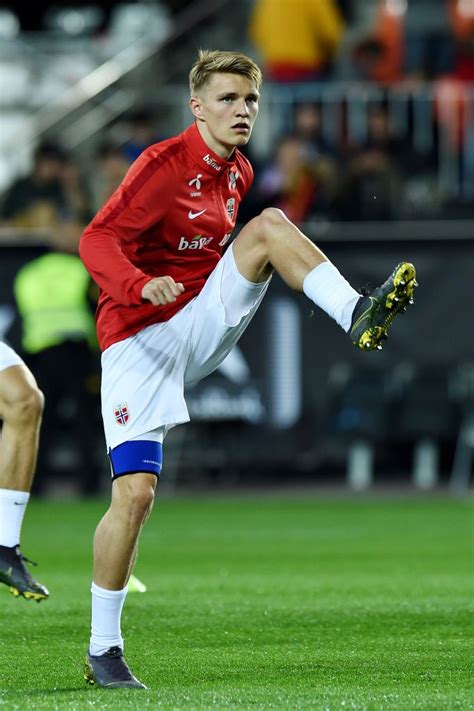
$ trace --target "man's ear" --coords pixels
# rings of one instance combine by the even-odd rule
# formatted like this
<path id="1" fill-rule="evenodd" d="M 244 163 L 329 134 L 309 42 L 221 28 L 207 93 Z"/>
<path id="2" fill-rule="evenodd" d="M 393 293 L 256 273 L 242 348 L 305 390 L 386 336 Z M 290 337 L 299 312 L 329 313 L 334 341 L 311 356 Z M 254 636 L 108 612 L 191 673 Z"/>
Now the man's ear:
<path id="1" fill-rule="evenodd" d="M 189 105 L 192 113 L 196 118 L 201 119 L 203 118 L 203 113 L 202 106 L 201 102 L 199 98 L 192 95 L 189 101 Z"/>

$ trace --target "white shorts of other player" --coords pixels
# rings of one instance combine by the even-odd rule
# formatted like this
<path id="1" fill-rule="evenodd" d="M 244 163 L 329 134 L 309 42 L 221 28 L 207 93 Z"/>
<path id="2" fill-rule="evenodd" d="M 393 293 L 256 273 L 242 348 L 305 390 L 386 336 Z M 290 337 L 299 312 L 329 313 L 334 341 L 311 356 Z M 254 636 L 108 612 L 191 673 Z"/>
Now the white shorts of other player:
<path id="1" fill-rule="evenodd" d="M 198 382 L 217 368 L 237 342 L 254 315 L 264 296 L 270 280 L 258 284 L 250 282 L 238 272 L 231 246 L 214 269 L 201 292 L 188 304 L 168 321 L 151 325 L 138 333 L 109 347 L 102 355 L 102 410 L 107 448 L 114 448 L 124 442 L 161 428 L 164 433 L 171 427 L 190 420 L 184 396 L 184 387 Z"/>
<path id="2" fill-rule="evenodd" d="M 0 341 L 0 372 L 10 367 L 20 365 L 25 365 L 23 360 L 18 355 L 14 350 L 2 341 Z"/>

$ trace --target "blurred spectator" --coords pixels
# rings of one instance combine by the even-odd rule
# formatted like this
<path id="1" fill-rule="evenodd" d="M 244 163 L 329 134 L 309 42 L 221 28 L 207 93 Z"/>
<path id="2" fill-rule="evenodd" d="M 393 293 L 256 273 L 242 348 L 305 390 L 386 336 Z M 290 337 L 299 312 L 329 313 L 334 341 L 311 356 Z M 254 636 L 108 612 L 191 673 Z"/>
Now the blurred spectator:
<path id="1" fill-rule="evenodd" d="M 37 467 L 41 474 L 35 482 L 36 491 L 45 484 L 54 472 L 63 473 L 62 469 L 72 470 L 83 493 L 90 494 L 98 491 L 100 467 L 96 460 L 96 450 L 92 443 L 97 439 L 99 410 L 99 362 L 92 305 L 97 291 L 77 254 L 61 252 L 49 252 L 29 262 L 17 272 L 14 284 L 14 292 L 22 324 L 22 344 L 25 360 L 34 372 L 47 401 L 43 419 L 42 440 Z M 73 452 L 74 460 L 61 465 L 57 457 L 62 453 Z"/>
<path id="2" fill-rule="evenodd" d="M 10 226 L 24 233 L 30 232 L 42 235 L 47 241 L 51 240 L 58 246 L 77 241 L 85 223 L 86 197 L 82 194 L 79 206 L 77 192 L 73 196 L 72 189 L 71 175 L 75 175 L 75 168 L 66 153 L 60 146 L 50 143 L 43 143 L 35 150 L 33 169 L 31 174 L 17 180 L 7 191 L 2 202 L 1 215 L 4 226 Z M 75 186 L 74 191 L 78 189 L 77 178 L 74 178 Z"/>
<path id="3" fill-rule="evenodd" d="M 75 220 L 82 226 L 86 226 L 93 216 L 90 195 L 85 181 L 82 176 L 78 166 L 72 158 L 67 157 L 63 164 L 60 174 L 60 178 L 67 203 Z"/>
<path id="4" fill-rule="evenodd" d="M 376 82 L 387 85 L 398 82 L 403 78 L 405 49 L 404 18 L 407 4 L 406 0 L 378 0 L 372 27 L 353 47 L 352 54 L 351 78 Z"/>
<path id="5" fill-rule="evenodd" d="M 322 212 L 327 213 L 331 208 L 336 192 L 339 167 L 339 157 L 337 151 L 326 139 L 323 132 L 322 119 L 322 111 L 320 105 L 314 102 L 303 102 L 296 104 L 294 108 L 293 135 L 300 140 L 306 158 L 316 182 L 314 192 L 311 212 Z"/>
<path id="6" fill-rule="evenodd" d="M 408 78 L 421 79 L 429 79 L 452 72 L 454 64 L 454 43 L 449 14 L 449 0 L 409 0 L 404 18 L 404 25 L 406 52 L 405 63 L 405 72 Z"/>
<path id="7" fill-rule="evenodd" d="M 94 215 L 100 209 L 121 183 L 129 167 L 129 162 L 124 155 L 122 148 L 119 144 L 111 142 L 105 142 L 100 147 L 96 156 L 96 168 L 92 172 L 90 186 L 92 206 Z"/>
<path id="8" fill-rule="evenodd" d="M 457 82 L 456 93 L 457 127 L 453 123 L 453 115 L 447 119 L 450 127 L 451 141 L 462 149 L 459 162 L 459 174 L 462 184 L 463 199 L 474 200 L 474 104 L 472 96 L 472 85 L 467 83 L 474 82 L 474 0 L 452 0 L 450 8 L 451 12 L 451 19 L 455 41 L 455 78 Z M 438 96 L 440 106 L 440 114 L 442 117 L 442 94 Z M 460 139 L 457 143 L 456 136 Z"/>
<path id="9" fill-rule="evenodd" d="M 267 80 L 277 82 L 296 82 L 309 81 L 324 78 L 339 48 L 344 28 L 342 17 L 335 0 L 255 0 L 249 31 L 250 38 L 261 55 L 264 65 Z"/>
<path id="10" fill-rule="evenodd" d="M 54 144 L 41 144 L 35 152 L 33 169 L 31 174 L 14 182 L 4 197 L 2 208 L 2 219 L 15 227 L 26 229 L 37 228 L 41 229 L 56 228 L 61 221 L 69 219 L 71 215 L 63 186 L 61 182 L 63 168 L 66 158 L 64 151 L 58 146 Z"/>
<path id="11" fill-rule="evenodd" d="M 155 118 L 153 114 L 146 110 L 139 110 L 129 115 L 126 122 L 127 124 L 126 128 L 128 136 L 123 146 L 122 150 L 125 157 L 129 163 L 134 162 L 146 147 L 163 139 L 157 133 L 155 127 Z"/>
<path id="12" fill-rule="evenodd" d="M 250 197 L 254 214 L 266 207 L 273 206 L 282 209 L 292 221 L 303 222 L 310 214 L 315 198 L 317 182 L 315 170 L 304 144 L 297 136 L 287 135 L 280 140 L 274 156 L 263 168 Z"/>
<path id="13" fill-rule="evenodd" d="M 461 81 L 468 82 L 474 82 L 474 0 L 451 0 L 450 5 L 450 16 L 455 42 L 455 66 L 454 71 L 455 77 Z"/>
<path id="14" fill-rule="evenodd" d="M 451 73 L 454 66 L 454 38 L 452 29 L 453 15 L 459 16 L 459 7 L 465 7 L 470 0 L 380 0 L 373 27 L 370 33 L 357 42 L 352 53 L 355 73 L 358 78 L 389 84 L 395 83 L 404 78 L 416 81 L 433 78 Z"/>
<path id="15" fill-rule="evenodd" d="M 335 157 L 336 153 L 332 146 L 328 142 L 324 136 L 322 128 L 322 114 L 320 105 L 317 102 L 297 102 L 294 107 L 293 120 L 293 132 L 305 145 L 308 155 L 312 155 L 315 159 L 324 156 L 330 156 Z"/>
<path id="16" fill-rule="evenodd" d="M 409 160 L 406 146 L 393 137 L 390 128 L 388 114 L 384 106 L 372 106 L 368 115 L 367 139 L 362 146 L 353 148 L 347 162 L 347 167 L 338 201 L 340 215 L 345 219 L 380 220 L 393 218 L 400 205 L 401 195 L 401 173 L 405 159 Z"/>
<path id="17" fill-rule="evenodd" d="M 402 74 L 402 50 L 401 35 L 396 24 L 390 17 L 388 22 L 384 22 L 377 34 L 365 38 L 356 44 L 352 52 L 352 60 L 353 78 L 362 81 L 374 81 L 385 84 L 390 84 L 400 81 Z"/>

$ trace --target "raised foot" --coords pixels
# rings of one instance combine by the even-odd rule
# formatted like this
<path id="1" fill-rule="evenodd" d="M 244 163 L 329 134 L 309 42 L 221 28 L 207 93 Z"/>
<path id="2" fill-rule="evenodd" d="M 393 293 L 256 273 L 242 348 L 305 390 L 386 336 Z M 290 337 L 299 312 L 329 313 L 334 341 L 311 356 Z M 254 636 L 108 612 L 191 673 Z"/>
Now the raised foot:
<path id="1" fill-rule="evenodd" d="M 416 278 L 416 270 L 413 264 L 406 262 L 401 262 L 394 270 L 388 279 L 371 293 L 361 298 L 355 308 L 349 333 L 352 341 L 356 347 L 365 351 L 382 349 L 382 342 L 387 339 L 390 326 L 397 315 L 405 312 L 408 306 L 414 303 L 414 290 L 418 285 Z"/>
<path id="2" fill-rule="evenodd" d="M 0 582 L 6 585 L 14 596 L 18 598 L 22 597 L 28 600 L 35 600 L 39 602 L 49 597 L 49 591 L 40 583 L 33 579 L 33 578 L 25 566 L 26 563 L 37 565 L 21 554 L 19 546 L 8 547 L 4 546 L 0 546 Z"/>

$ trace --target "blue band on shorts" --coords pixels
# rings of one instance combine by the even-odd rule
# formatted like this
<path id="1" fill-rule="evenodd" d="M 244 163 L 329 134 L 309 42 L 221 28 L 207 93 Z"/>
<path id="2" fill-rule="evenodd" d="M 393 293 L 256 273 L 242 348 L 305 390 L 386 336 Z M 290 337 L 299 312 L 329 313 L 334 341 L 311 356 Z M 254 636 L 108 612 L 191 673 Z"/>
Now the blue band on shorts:
<path id="1" fill-rule="evenodd" d="M 162 463 L 162 445 L 160 442 L 145 440 L 130 440 L 119 445 L 113 449 L 109 449 L 109 457 L 111 462 L 113 479 L 126 474 L 141 472 L 148 472 L 159 476 L 161 471 Z"/>

